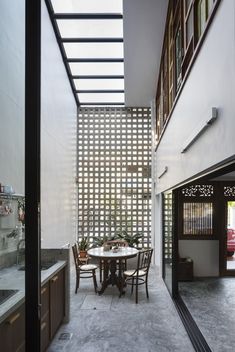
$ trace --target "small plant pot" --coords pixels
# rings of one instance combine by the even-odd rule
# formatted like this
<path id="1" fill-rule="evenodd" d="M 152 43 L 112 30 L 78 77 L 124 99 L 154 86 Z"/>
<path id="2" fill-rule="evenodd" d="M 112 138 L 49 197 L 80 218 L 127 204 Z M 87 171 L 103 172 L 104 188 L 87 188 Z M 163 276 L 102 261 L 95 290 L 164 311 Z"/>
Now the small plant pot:
<path id="1" fill-rule="evenodd" d="M 87 254 L 87 251 L 83 250 L 80 250 L 79 255 L 81 258 L 86 258 Z"/>

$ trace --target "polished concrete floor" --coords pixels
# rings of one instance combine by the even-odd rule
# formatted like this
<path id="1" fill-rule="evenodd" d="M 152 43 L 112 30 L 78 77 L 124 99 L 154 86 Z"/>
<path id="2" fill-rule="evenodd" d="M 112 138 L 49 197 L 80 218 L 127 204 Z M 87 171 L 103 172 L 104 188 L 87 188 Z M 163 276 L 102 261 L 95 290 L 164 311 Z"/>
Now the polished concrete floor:
<path id="1" fill-rule="evenodd" d="M 73 271 L 71 281 L 71 319 L 69 323 L 62 326 L 55 337 L 53 342 L 47 352 L 69 351 L 74 352 L 141 352 L 189 352 L 194 351 L 190 341 L 167 290 L 163 282 L 158 275 L 155 267 L 152 267 L 150 272 L 149 281 L 149 300 L 146 299 L 145 288 L 141 286 L 139 289 L 139 305 L 135 304 L 134 295 L 130 296 L 130 289 L 128 286 L 126 294 L 119 299 L 116 287 L 109 287 L 102 296 L 95 295 L 91 279 L 85 279 L 81 280 L 80 288 L 77 294 L 74 293 L 75 280 Z M 67 336 L 70 340 L 65 340 Z M 64 333 L 68 335 L 62 335 Z"/>
<path id="2" fill-rule="evenodd" d="M 231 257 L 227 257 L 227 269 L 230 270 L 235 270 L 235 254 Z"/>
<path id="3" fill-rule="evenodd" d="M 198 279 L 191 282 L 181 282 L 179 286 L 181 295 L 190 312 L 213 352 L 220 352 L 235 351 L 235 278 L 228 277 L 226 278 L 216 278 Z"/>

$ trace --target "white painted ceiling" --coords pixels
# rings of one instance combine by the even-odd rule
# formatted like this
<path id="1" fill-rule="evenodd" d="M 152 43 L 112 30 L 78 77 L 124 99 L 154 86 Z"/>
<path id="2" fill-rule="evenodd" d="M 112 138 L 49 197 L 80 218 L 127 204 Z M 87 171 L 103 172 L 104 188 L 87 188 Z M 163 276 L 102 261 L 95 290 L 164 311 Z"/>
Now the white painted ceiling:
<path id="1" fill-rule="evenodd" d="M 160 62 L 163 41 L 165 24 L 168 4 L 168 0 L 123 0 L 123 23 L 124 45 L 124 60 L 125 106 L 142 107 L 149 107 L 156 94 L 158 74 Z"/>

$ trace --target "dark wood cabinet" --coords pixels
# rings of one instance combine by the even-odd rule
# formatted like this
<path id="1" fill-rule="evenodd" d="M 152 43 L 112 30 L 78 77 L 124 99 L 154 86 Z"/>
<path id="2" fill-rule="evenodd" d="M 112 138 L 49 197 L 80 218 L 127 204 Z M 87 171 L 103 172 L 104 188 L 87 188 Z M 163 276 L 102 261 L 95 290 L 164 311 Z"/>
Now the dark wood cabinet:
<path id="1" fill-rule="evenodd" d="M 12 352 L 21 352 L 25 351 L 25 306 L 23 303 L 22 306 L 9 315 L 1 324 L 0 327 L 0 334 L 1 348 L 0 346 L 1 351 Z"/>
<path id="2" fill-rule="evenodd" d="M 62 322 L 65 314 L 65 271 L 66 270 L 62 269 L 51 278 L 47 283 L 42 286 L 41 291 L 41 301 L 42 305 L 41 312 L 41 351 L 44 352 L 48 346 Z"/>
<path id="3" fill-rule="evenodd" d="M 64 269 L 60 270 L 55 276 L 50 279 L 50 338 L 52 339 L 61 324 L 65 314 L 65 280 Z"/>
<path id="4" fill-rule="evenodd" d="M 41 287 L 41 352 L 45 352 L 56 332 L 64 319 L 65 313 L 65 269 L 63 268 L 58 272 L 47 282 Z M 7 317 L 0 325 L 0 351 L 7 352 L 25 352 L 25 305 L 23 304 Z"/>
<path id="5" fill-rule="evenodd" d="M 50 342 L 50 317 L 49 312 L 48 312 L 41 321 L 41 351 L 44 352 L 48 346 Z"/>

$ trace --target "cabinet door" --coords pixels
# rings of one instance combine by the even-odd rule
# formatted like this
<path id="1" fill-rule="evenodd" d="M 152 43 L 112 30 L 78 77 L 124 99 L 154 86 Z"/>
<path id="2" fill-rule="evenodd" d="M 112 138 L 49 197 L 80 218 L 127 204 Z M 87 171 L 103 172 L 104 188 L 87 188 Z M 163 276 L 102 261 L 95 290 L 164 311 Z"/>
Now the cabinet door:
<path id="1" fill-rule="evenodd" d="M 49 302 L 50 298 L 49 291 L 49 282 L 45 284 L 44 284 L 41 289 L 41 319 L 43 319 L 45 315 L 49 312 Z"/>
<path id="2" fill-rule="evenodd" d="M 49 289 L 49 282 L 45 284 L 44 284 L 41 289 L 41 306 L 42 304 L 41 311 L 41 350 L 42 352 L 46 350 L 47 346 L 49 345 L 50 337 L 50 331 L 49 316 L 50 318 L 49 311 L 49 302 L 50 298 Z"/>
<path id="3" fill-rule="evenodd" d="M 50 325 L 49 312 L 48 312 L 41 321 L 41 351 L 44 352 L 48 346 L 50 341 Z"/>
<path id="4" fill-rule="evenodd" d="M 9 316 L 0 326 L 0 333 L 1 351 L 12 352 L 21 352 L 25 351 L 25 308 L 23 304 L 21 307 L 11 314 Z"/>
<path id="5" fill-rule="evenodd" d="M 64 317 L 65 308 L 64 297 L 64 287 L 65 283 L 64 276 L 64 269 L 63 269 L 54 276 L 50 281 L 50 337 L 53 338 L 62 321 Z"/>

